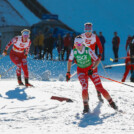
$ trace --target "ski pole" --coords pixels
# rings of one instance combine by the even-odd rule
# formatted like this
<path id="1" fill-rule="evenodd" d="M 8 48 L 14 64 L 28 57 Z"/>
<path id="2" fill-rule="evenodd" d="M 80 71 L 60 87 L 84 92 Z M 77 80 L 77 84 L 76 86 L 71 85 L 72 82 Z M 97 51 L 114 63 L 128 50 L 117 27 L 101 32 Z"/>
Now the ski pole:
<path id="1" fill-rule="evenodd" d="M 5 76 L 8 72 L 16 66 L 17 65 L 14 65 L 11 67 L 6 71 L 2 74 L 1 73 L 0 78 L 1 76 Z"/>
<path id="2" fill-rule="evenodd" d="M 107 77 L 109 77 L 108 73 L 107 73 L 103 64 L 101 60 L 101 65 Z"/>
<path id="3" fill-rule="evenodd" d="M 115 64 L 109 65 L 105 65 L 104 68 L 110 68 L 118 66 L 125 66 L 125 63 L 121 63 L 119 64 Z"/>
<path id="4" fill-rule="evenodd" d="M 114 82 L 116 82 L 130 87 L 134 87 L 134 86 L 128 84 L 118 81 L 112 79 L 102 76 L 101 76 L 97 74 L 92 74 L 98 76 L 105 79 L 110 80 Z"/>
<path id="5" fill-rule="evenodd" d="M 69 77 L 71 78 L 76 75 L 77 72 L 75 72 Z"/>
<path id="6" fill-rule="evenodd" d="M 117 58 L 114 59 L 110 58 L 110 61 L 114 62 L 112 61 L 116 60 L 121 59 L 134 58 L 132 55 L 132 57 L 128 56 L 127 57 L 123 57 Z"/>

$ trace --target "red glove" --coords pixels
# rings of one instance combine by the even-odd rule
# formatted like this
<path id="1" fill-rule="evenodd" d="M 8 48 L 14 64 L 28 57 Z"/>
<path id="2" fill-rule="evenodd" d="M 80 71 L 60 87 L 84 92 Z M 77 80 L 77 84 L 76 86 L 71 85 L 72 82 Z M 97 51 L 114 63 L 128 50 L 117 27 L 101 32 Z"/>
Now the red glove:
<path id="1" fill-rule="evenodd" d="M 70 76 L 71 76 L 70 72 L 67 72 L 66 75 L 66 81 L 69 81 L 70 80 Z"/>

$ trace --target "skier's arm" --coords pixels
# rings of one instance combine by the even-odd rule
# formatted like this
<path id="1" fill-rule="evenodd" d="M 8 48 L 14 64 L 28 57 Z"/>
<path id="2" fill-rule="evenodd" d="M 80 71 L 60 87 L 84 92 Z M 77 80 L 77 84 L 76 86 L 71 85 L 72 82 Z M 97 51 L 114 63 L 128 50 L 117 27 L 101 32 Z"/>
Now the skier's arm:
<path id="1" fill-rule="evenodd" d="M 72 62 L 68 61 L 67 68 L 67 72 L 70 72 L 71 68 L 71 66 Z"/>
<path id="2" fill-rule="evenodd" d="M 27 48 L 26 49 L 25 55 L 28 55 L 31 43 L 31 41 L 29 41 L 29 44 Z"/>
<path id="3" fill-rule="evenodd" d="M 67 66 L 67 70 L 66 77 L 66 81 L 69 81 L 71 76 L 70 72 L 71 68 L 72 61 L 74 58 L 73 50 L 72 50 L 70 55 L 69 58 Z"/>
<path id="4" fill-rule="evenodd" d="M 18 37 L 15 37 L 11 40 L 10 41 L 6 46 L 5 49 L 7 51 L 11 45 L 15 43 L 16 41 L 17 43 Z"/>
<path id="5" fill-rule="evenodd" d="M 93 66 L 92 69 L 95 70 L 93 69 L 97 68 L 98 64 L 99 66 L 100 60 L 96 55 L 90 48 L 89 50 L 89 54 L 90 54 L 92 59 L 94 60 L 92 61 L 95 61 Z"/>
<path id="6" fill-rule="evenodd" d="M 99 49 L 99 54 L 102 54 L 103 53 L 103 49 L 102 45 L 98 36 L 96 36 L 96 43 Z"/>
<path id="7" fill-rule="evenodd" d="M 94 64 L 92 68 L 93 68 L 93 70 L 97 68 L 100 62 L 100 58 L 99 60 L 97 60 Z"/>
<path id="8" fill-rule="evenodd" d="M 2 54 L 4 56 L 8 55 L 7 54 L 7 51 L 12 44 L 18 40 L 18 39 L 19 38 L 15 37 L 11 40 L 10 41 L 6 46 Z"/>
<path id="9" fill-rule="evenodd" d="M 67 67 L 67 72 L 70 72 L 71 68 L 71 65 L 74 58 L 74 54 L 72 49 L 71 51 L 68 62 Z"/>

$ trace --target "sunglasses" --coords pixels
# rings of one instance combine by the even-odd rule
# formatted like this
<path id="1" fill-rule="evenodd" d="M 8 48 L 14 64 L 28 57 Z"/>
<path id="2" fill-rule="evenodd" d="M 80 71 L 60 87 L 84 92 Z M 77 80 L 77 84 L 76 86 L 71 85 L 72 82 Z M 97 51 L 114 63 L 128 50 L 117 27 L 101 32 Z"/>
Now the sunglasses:
<path id="1" fill-rule="evenodd" d="M 80 43 L 76 44 L 76 46 L 83 46 L 81 45 L 83 44 Z"/>

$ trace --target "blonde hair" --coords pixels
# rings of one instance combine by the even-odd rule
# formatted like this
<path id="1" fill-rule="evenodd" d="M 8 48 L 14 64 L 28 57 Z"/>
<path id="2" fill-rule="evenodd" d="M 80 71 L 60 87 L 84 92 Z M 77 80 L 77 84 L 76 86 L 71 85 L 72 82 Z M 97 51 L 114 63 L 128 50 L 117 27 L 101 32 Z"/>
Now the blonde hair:
<path id="1" fill-rule="evenodd" d="M 24 31 L 28 31 L 30 35 L 31 31 L 27 29 L 23 29 L 21 32 L 21 35 Z"/>

